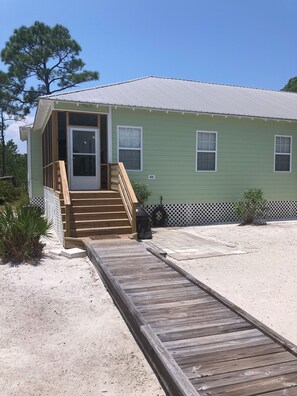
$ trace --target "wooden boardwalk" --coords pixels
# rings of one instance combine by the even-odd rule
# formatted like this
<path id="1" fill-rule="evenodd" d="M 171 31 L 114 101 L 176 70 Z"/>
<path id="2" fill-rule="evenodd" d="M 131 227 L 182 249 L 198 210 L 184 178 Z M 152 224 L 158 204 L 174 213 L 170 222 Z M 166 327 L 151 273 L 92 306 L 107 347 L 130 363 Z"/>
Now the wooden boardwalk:
<path id="1" fill-rule="evenodd" d="M 241 396 L 262 395 L 272 396 L 289 395 L 297 395 L 297 352 L 296 347 L 228 301 L 155 252 L 147 251 L 142 243 L 131 240 L 117 239 L 97 241 L 86 246 L 88 255 L 96 266 L 107 288 L 167 393 L 175 396 L 182 395 L 186 396 L 197 395 L 205 396 L 216 395 Z"/>

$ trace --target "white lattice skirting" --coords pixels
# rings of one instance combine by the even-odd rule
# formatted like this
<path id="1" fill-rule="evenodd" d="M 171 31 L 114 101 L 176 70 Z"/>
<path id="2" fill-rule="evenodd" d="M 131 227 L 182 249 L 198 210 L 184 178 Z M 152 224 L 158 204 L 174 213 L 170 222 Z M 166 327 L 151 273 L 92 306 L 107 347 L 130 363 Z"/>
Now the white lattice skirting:
<path id="1" fill-rule="evenodd" d="M 187 226 L 207 224 L 233 222 L 239 222 L 240 220 L 236 214 L 234 209 L 235 205 L 234 203 L 202 203 L 198 204 L 175 204 L 163 205 L 168 215 L 168 226 Z M 270 201 L 267 205 L 266 220 L 272 220 L 297 219 L 297 201 Z M 145 208 L 150 216 L 154 209 L 160 205 L 146 205 Z"/>
<path id="2" fill-rule="evenodd" d="M 30 201 L 31 204 L 34 205 L 38 206 L 44 210 L 44 198 L 42 197 L 33 197 L 35 198 L 31 198 Z"/>
<path id="3" fill-rule="evenodd" d="M 60 204 L 59 198 L 58 197 L 53 190 L 46 187 L 44 187 L 44 200 L 45 214 L 48 219 L 53 223 L 53 227 L 61 243 L 63 244 L 64 238 L 63 226 L 62 219 Z"/>

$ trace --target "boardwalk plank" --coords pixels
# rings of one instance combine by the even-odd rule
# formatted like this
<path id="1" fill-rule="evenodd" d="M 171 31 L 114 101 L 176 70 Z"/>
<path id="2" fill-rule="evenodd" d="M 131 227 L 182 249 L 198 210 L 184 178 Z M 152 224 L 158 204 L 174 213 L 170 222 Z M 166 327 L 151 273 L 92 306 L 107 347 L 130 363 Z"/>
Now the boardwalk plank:
<path id="1" fill-rule="evenodd" d="M 245 382 L 237 384 L 229 385 L 222 385 L 221 387 L 215 388 L 211 390 L 207 389 L 203 386 L 196 385 L 196 388 L 202 396 L 208 396 L 212 395 L 219 396 L 251 396 L 258 395 L 262 394 L 266 392 L 284 389 L 294 387 L 297 395 L 297 372 L 269 378 L 263 378 L 253 381 Z"/>
<path id="2" fill-rule="evenodd" d="M 208 335 L 222 334 L 227 333 L 231 333 L 237 330 L 242 330 L 251 329 L 252 325 L 246 322 L 241 322 L 239 323 L 229 324 L 218 326 L 212 326 L 208 325 L 203 328 L 200 328 L 194 325 L 186 327 L 184 330 L 177 331 L 179 330 L 175 329 L 171 332 L 162 332 L 157 333 L 161 341 L 171 341 L 201 337 Z"/>
<path id="3" fill-rule="evenodd" d="M 296 396 L 297 394 L 297 389 L 294 385 L 294 387 L 283 389 L 275 391 L 274 391 L 267 393 L 261 393 L 261 396 Z"/>
<path id="4" fill-rule="evenodd" d="M 292 373 L 295 373 L 297 382 L 297 361 L 284 362 L 280 363 L 261 367 L 257 367 L 220 374 L 204 377 L 200 377 L 192 379 L 192 383 L 196 386 L 196 385 L 200 385 L 204 390 L 243 383 L 261 379 L 266 379 Z"/>
<path id="5" fill-rule="evenodd" d="M 203 315 L 198 312 L 187 317 L 178 317 L 171 319 L 159 319 L 161 318 L 153 319 L 146 319 L 154 329 L 158 329 L 164 326 L 171 326 L 191 324 L 195 323 L 209 321 L 207 322 L 212 322 L 212 320 L 231 318 L 235 318 L 237 316 L 233 312 L 227 311 L 220 311 L 207 315 Z"/>
<path id="6" fill-rule="evenodd" d="M 206 345 L 220 343 L 233 340 L 238 340 L 255 337 L 263 337 L 263 334 L 256 329 L 249 329 L 227 333 L 212 335 L 193 338 L 184 339 L 164 342 L 164 344 L 168 350 L 176 350 L 180 348 L 190 347 L 194 346 L 196 347 L 202 345 Z"/>
<path id="7" fill-rule="evenodd" d="M 172 355 L 175 357 L 191 356 L 214 352 L 219 352 L 228 351 L 234 349 L 243 348 L 251 346 L 272 344 L 274 342 L 263 335 L 258 337 L 252 337 L 244 339 L 234 340 L 228 341 L 205 345 L 196 346 L 194 345 L 182 348 L 179 348 L 175 350 L 171 350 Z"/>
<path id="8" fill-rule="evenodd" d="M 218 306 L 216 302 L 214 302 L 212 298 L 208 296 L 202 296 L 204 297 L 196 298 L 191 300 L 181 299 L 176 299 L 175 301 L 163 302 L 159 300 L 158 302 L 155 301 L 151 304 L 141 304 L 140 301 L 137 305 L 134 300 L 135 306 L 138 306 L 140 312 L 148 312 L 152 313 L 152 312 L 156 311 L 160 312 L 172 309 L 178 309 L 182 310 L 200 308 L 200 306 L 203 310 L 207 303 L 207 307 L 213 306 Z"/>
<path id="9" fill-rule="evenodd" d="M 160 293 L 153 293 L 155 294 L 150 293 L 146 294 L 131 296 L 135 304 L 144 305 L 148 305 L 155 306 L 156 304 L 163 303 L 179 301 L 188 301 L 202 298 L 209 297 L 207 294 L 201 293 L 200 294 L 195 291 L 188 291 L 183 289 L 180 291 L 176 290 L 172 290 L 164 291 Z"/>
<path id="10" fill-rule="evenodd" d="M 193 365 L 189 367 L 184 368 L 184 372 L 190 379 L 200 377 L 208 377 L 220 374 L 230 373 L 230 372 L 234 373 L 236 371 L 251 369 L 267 366 L 273 364 L 289 362 L 297 362 L 294 356 L 288 352 L 280 352 L 278 353 L 270 354 L 266 355 L 254 356 L 245 358 L 219 362 L 208 362 L 200 363 L 198 367 Z"/>
<path id="11" fill-rule="evenodd" d="M 204 353 L 182 356 L 177 356 L 176 359 L 180 366 L 185 368 L 190 367 L 197 366 L 197 367 L 204 363 L 222 363 L 232 361 L 239 361 L 246 358 L 252 357 L 263 356 L 277 353 L 284 352 L 284 349 L 279 345 L 275 343 L 268 343 L 270 344 L 259 345 L 247 346 L 243 348 L 240 346 L 237 348 L 227 350 L 210 352 L 207 351 Z"/>

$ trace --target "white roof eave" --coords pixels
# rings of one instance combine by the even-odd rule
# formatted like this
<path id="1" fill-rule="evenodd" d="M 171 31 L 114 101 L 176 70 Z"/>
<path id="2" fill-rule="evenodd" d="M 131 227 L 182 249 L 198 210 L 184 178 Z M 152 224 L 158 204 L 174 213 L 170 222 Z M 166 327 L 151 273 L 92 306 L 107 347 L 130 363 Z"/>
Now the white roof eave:
<path id="1" fill-rule="evenodd" d="M 297 122 L 297 118 L 286 118 L 266 116 L 258 116 L 250 114 L 225 113 L 201 111 L 197 110 L 178 109 L 166 108 L 150 107 L 146 107 L 135 105 L 127 105 L 118 103 L 100 102 L 90 102 L 74 100 L 58 99 L 54 99 L 50 98 L 46 101 L 51 102 L 51 109 L 54 109 L 54 102 L 85 105 L 101 106 L 105 106 L 117 108 L 135 109 L 142 110 L 168 112 L 189 114 L 204 115 L 212 116 L 227 117 L 244 118 L 253 119 L 282 121 L 291 122 Z"/>
<path id="2" fill-rule="evenodd" d="M 34 121 L 33 128 L 35 130 L 39 129 L 43 129 L 47 120 L 48 116 L 50 112 L 53 108 L 53 100 L 43 99 L 39 98 L 38 104 Z"/>
<path id="3" fill-rule="evenodd" d="M 28 132 L 30 131 L 31 127 L 25 126 L 21 126 L 23 127 L 19 127 L 19 132 L 21 141 L 27 141 L 28 139 Z"/>

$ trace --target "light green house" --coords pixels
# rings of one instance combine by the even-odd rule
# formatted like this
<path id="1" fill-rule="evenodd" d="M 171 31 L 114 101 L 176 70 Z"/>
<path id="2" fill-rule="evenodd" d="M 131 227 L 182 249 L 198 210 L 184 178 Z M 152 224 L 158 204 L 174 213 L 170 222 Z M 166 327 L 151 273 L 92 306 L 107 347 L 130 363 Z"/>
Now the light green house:
<path id="1" fill-rule="evenodd" d="M 108 164 L 123 162 L 130 179 L 147 184 L 152 193 L 147 206 L 149 213 L 159 204 L 161 195 L 168 215 L 168 225 L 191 225 L 235 220 L 234 204 L 249 187 L 260 187 L 269 203 L 268 217 L 276 219 L 297 217 L 297 94 L 163 78 L 147 77 L 111 85 L 40 97 L 33 127 L 20 129 L 21 138 L 28 141 L 29 189 L 31 202 L 44 203 L 47 213 L 54 213 L 56 209 L 52 193 L 55 189 L 54 162 L 65 161 L 67 176 L 70 191 L 87 191 L 106 190 L 110 189 Z"/>

